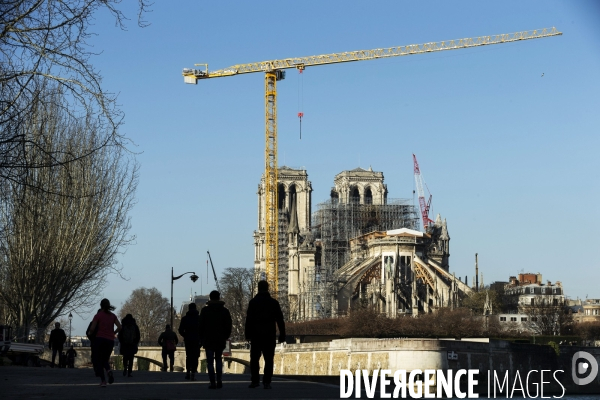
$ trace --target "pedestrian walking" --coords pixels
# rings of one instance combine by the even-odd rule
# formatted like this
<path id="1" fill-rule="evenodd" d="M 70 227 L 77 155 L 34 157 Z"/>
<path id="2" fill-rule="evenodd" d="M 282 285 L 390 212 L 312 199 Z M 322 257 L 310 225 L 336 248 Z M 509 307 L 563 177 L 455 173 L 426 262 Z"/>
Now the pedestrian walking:
<path id="1" fill-rule="evenodd" d="M 74 368 L 75 357 L 76 358 L 77 357 L 77 353 L 74 349 L 73 345 L 72 344 L 66 353 L 67 360 L 67 364 L 68 368 Z"/>
<path id="2" fill-rule="evenodd" d="M 250 359 L 251 381 L 249 388 L 255 388 L 260 386 L 259 361 L 262 353 L 264 360 L 264 368 L 263 381 L 264 389 L 271 389 L 271 383 L 273 372 L 273 363 L 276 344 L 276 325 L 279 330 L 279 343 L 285 342 L 286 335 L 283 314 L 279 302 L 271 297 L 269 293 L 269 286 L 267 281 L 262 280 L 258 282 L 258 292 L 256 296 L 250 300 L 247 311 L 245 327 L 245 334 L 246 340 L 250 341 Z"/>
<path id="3" fill-rule="evenodd" d="M 140 340 L 140 331 L 135 320 L 131 314 L 127 314 L 121 321 L 122 328 L 118 334 L 120 349 L 120 353 L 123 358 L 123 376 L 132 377 L 132 371 L 134 356 L 137 353 Z"/>
<path id="4" fill-rule="evenodd" d="M 95 315 L 87 333 L 88 337 L 96 332 L 95 337 L 92 342 L 92 348 L 94 363 L 94 369 L 97 377 L 101 379 L 100 387 L 106 387 L 105 370 L 108 377 L 108 383 L 112 384 L 114 380 L 113 372 L 110 368 L 109 360 L 114 347 L 114 343 L 115 335 L 119 333 L 122 327 L 117 317 L 113 312 L 116 308 L 111 305 L 109 300 L 105 298 L 101 300 L 100 306 L 101 310 Z M 114 328 L 115 324 L 117 327 L 116 331 Z"/>
<path id="5" fill-rule="evenodd" d="M 54 368 L 56 355 L 58 354 L 59 358 L 59 366 L 61 368 L 60 357 L 63 351 L 64 344 L 67 338 L 64 330 L 60 328 L 60 323 L 55 323 L 55 328 L 51 332 L 49 340 L 49 347 L 52 351 L 52 357 L 51 368 Z"/>
<path id="6" fill-rule="evenodd" d="M 222 388 L 222 354 L 225 347 L 227 339 L 230 337 L 232 328 L 232 321 L 230 313 L 228 309 L 224 307 L 224 302 L 220 300 L 220 293 L 217 291 L 212 291 L 209 295 L 209 300 L 206 306 L 202 308 L 200 315 L 200 329 L 201 341 L 206 353 L 207 365 L 210 383 L 209 389 Z"/>
<path id="7" fill-rule="evenodd" d="M 162 354 L 163 364 L 162 371 L 167 371 L 167 356 L 169 357 L 170 363 L 170 372 L 174 372 L 174 358 L 176 347 L 178 343 L 178 338 L 175 332 L 171 330 L 171 325 L 167 324 L 165 328 L 165 331 L 161 333 L 158 339 L 158 343 L 162 348 Z"/>
<path id="8" fill-rule="evenodd" d="M 62 351 L 59 358 L 59 364 L 60 368 L 66 368 L 67 366 L 67 357 L 65 352 L 63 351 Z"/>
<path id="9" fill-rule="evenodd" d="M 181 321 L 178 331 L 184 340 L 186 355 L 186 373 L 185 378 L 194 381 L 197 370 L 201 344 L 200 341 L 200 335 L 199 314 L 195 303 L 190 303 L 188 307 L 188 311 Z"/>

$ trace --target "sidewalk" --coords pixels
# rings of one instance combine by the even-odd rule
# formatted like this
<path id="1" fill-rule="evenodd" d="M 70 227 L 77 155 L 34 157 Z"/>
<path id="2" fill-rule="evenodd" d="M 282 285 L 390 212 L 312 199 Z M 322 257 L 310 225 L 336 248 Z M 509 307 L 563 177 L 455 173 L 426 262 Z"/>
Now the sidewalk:
<path id="1" fill-rule="evenodd" d="M 115 371 L 115 383 L 104 388 L 99 387 L 100 382 L 91 369 L 60 369 L 4 366 L 0 368 L 0 398 L 5 399 L 13 399 L 17 400 L 42 398 L 47 399 L 183 399 L 282 399 L 339 399 L 339 385 L 334 385 L 285 379 L 274 377 L 271 391 L 262 388 L 248 389 L 250 375 L 241 375 L 227 374 L 223 376 L 223 389 L 209 390 L 207 374 L 197 374 L 197 381 L 191 382 L 184 379 L 184 373 L 154 372 L 133 371 L 133 378 L 124 378 L 121 371 Z"/>

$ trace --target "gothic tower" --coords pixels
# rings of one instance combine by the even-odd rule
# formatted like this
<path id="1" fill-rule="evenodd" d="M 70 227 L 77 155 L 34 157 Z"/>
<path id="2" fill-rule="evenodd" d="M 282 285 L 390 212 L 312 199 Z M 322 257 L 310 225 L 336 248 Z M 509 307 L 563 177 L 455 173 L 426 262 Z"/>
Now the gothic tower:
<path id="1" fill-rule="evenodd" d="M 336 175 L 334 181 L 334 186 L 331 191 L 331 197 L 334 202 L 364 204 L 382 205 L 387 204 L 387 186 L 383 182 L 384 178 L 382 172 L 374 172 L 370 167 L 368 171 L 361 168 L 357 168 L 352 170 L 342 172 Z"/>
<path id="2" fill-rule="evenodd" d="M 280 301 L 286 297 L 289 290 L 297 293 L 298 279 L 298 265 L 296 261 L 298 247 L 302 239 L 302 235 L 306 234 L 310 228 L 311 204 L 311 198 L 312 188 L 306 170 L 282 166 L 278 171 L 278 282 L 279 290 L 278 297 Z M 255 249 L 254 268 L 261 274 L 265 274 L 265 257 L 266 253 L 265 242 L 265 185 L 263 176 L 258 187 L 258 228 L 253 234 Z M 292 268 L 293 277 L 289 277 L 290 268 Z"/>

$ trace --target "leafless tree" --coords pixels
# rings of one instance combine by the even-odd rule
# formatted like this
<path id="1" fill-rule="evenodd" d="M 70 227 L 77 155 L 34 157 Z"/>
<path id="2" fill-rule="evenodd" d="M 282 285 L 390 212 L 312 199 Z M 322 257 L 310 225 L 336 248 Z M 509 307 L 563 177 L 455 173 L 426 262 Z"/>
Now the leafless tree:
<path id="1" fill-rule="evenodd" d="M 170 318 L 170 301 L 156 288 L 144 288 L 143 287 L 134 290 L 127 300 L 122 306 L 119 314 L 122 319 L 127 314 L 132 314 L 136 321 L 141 333 L 141 341 L 148 343 L 152 343 L 157 341 L 159 336 L 163 331 Z"/>
<path id="2" fill-rule="evenodd" d="M 19 132 L 26 140 L 36 144 L 22 153 L 22 164 L 28 166 L 54 164 L 44 168 L 24 168 L 19 181 L 0 180 L 0 252 L 0 301 L 7 307 L 8 321 L 20 329 L 19 336 L 25 336 L 24 328 L 36 327 L 39 339 L 48 325 L 59 316 L 71 311 L 75 313 L 95 304 L 99 290 L 104 285 L 107 274 L 119 270 L 115 266 L 115 258 L 134 238 L 129 236 L 130 224 L 128 214 L 134 203 L 134 194 L 137 184 L 138 168 L 132 156 L 120 146 L 98 146 L 105 136 L 103 126 L 94 118 L 76 117 L 67 112 L 68 104 L 61 90 L 46 88 L 34 103 L 29 116 L 19 127 Z"/>
<path id="3" fill-rule="evenodd" d="M 572 316 L 569 312 L 564 300 L 561 296 L 549 295 L 532 299 L 532 303 L 527 305 L 522 305 L 522 310 L 528 317 L 528 327 L 533 333 L 541 335 L 558 335 L 572 332 Z"/>
<path id="4" fill-rule="evenodd" d="M 125 145 L 126 139 L 118 131 L 123 115 L 115 103 L 116 96 L 103 89 L 101 76 L 91 63 L 93 52 L 88 42 L 93 34 L 91 27 L 98 11 L 105 10 L 112 14 L 117 26 L 124 30 L 126 17 L 120 9 L 121 0 L 1 0 L 0 5 L 0 178 L 19 181 L 27 168 L 37 168 L 73 161 L 68 157 L 49 157 L 24 163 L 22 153 L 25 147 L 38 145 L 22 135 L 21 125 L 27 122 L 29 115 L 39 101 L 44 101 L 42 88 L 50 86 L 60 88 L 68 100 L 69 105 L 66 109 L 73 116 L 77 115 L 95 119 L 104 135 L 87 151 L 92 152 L 106 145 Z M 143 15 L 150 10 L 148 0 L 138 0 L 138 26 L 146 26 Z M 40 148 L 48 152 L 52 149 Z"/>
<path id="5" fill-rule="evenodd" d="M 256 285 L 258 281 L 258 276 L 253 269 L 239 268 L 227 268 L 223 273 L 220 280 L 220 285 L 222 292 L 222 298 L 225 302 L 225 305 L 229 310 L 231 314 L 233 327 L 232 332 L 232 338 L 235 340 L 244 340 L 244 327 L 248 303 L 256 291 Z"/>
<path id="6" fill-rule="evenodd" d="M 574 334 L 580 337 L 584 340 L 588 342 L 592 342 L 600 340 L 600 322 L 596 321 L 592 322 L 581 322 L 574 325 Z"/>

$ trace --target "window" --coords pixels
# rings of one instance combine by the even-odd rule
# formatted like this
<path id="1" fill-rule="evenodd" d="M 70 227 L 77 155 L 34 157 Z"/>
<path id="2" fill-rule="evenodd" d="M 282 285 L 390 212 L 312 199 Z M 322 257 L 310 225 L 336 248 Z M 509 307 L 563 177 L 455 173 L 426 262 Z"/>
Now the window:
<path id="1" fill-rule="evenodd" d="M 500 317 L 500 321 L 506 321 L 506 317 Z"/>
<path id="2" fill-rule="evenodd" d="M 529 319 L 526 317 L 522 317 L 521 320 L 523 322 L 525 322 Z"/>
<path id="3" fill-rule="evenodd" d="M 373 199 L 372 192 L 370 188 L 367 188 L 365 191 L 364 198 L 365 204 L 373 204 Z"/>
<path id="4" fill-rule="evenodd" d="M 358 190 L 359 189 L 355 187 L 350 190 L 350 203 L 356 204 L 360 204 L 360 194 Z"/>
<path id="5" fill-rule="evenodd" d="M 511 317 L 511 322 L 516 322 L 517 321 L 517 317 Z"/>
<path id="6" fill-rule="evenodd" d="M 531 321 L 533 322 L 537 322 L 538 318 L 536 317 L 531 317 Z"/>

